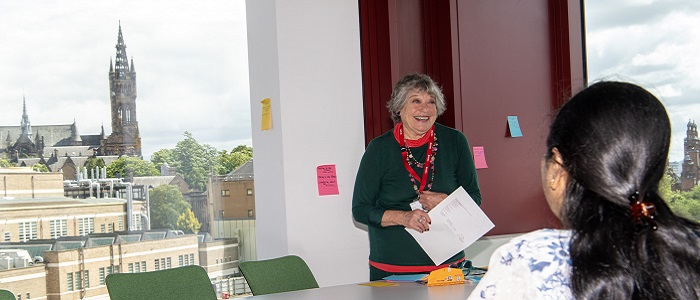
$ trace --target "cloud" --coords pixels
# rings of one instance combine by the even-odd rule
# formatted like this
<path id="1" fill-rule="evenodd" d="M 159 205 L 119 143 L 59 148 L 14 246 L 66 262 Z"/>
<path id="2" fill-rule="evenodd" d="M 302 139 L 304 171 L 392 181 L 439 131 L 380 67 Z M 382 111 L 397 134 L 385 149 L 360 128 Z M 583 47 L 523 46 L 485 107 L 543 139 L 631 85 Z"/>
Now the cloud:
<path id="1" fill-rule="evenodd" d="M 98 134 L 103 124 L 108 135 L 111 131 L 108 78 L 110 61 L 115 58 L 118 27 L 121 23 L 128 58 L 133 60 L 137 76 L 137 116 L 145 157 L 159 149 L 172 148 L 189 130 L 200 143 L 207 143 L 221 150 L 229 150 L 240 144 L 252 145 L 249 100 L 245 4 L 243 0 L 203 0 L 194 4 L 190 1 L 144 1 L 132 0 L 111 2 L 82 0 L 72 1 L 30 1 L 9 0 L 0 2 L 0 74 L 0 98 L 3 108 L 0 112 L 0 125 L 19 125 L 22 112 L 22 98 L 26 97 L 29 117 L 33 125 L 69 124 L 76 120 L 80 134 Z"/>
<path id="2" fill-rule="evenodd" d="M 700 2 L 692 0 L 650 0 L 644 1 L 628 0 L 604 1 L 586 1 L 587 53 L 589 80 L 594 81 L 602 79 L 614 79 L 628 81 L 642 85 L 659 97 L 666 107 L 672 122 L 672 139 L 670 159 L 676 161 L 683 159 L 683 141 L 685 137 L 686 125 L 689 119 L 700 121 L 700 97 L 700 59 L 696 54 L 700 52 Z"/>

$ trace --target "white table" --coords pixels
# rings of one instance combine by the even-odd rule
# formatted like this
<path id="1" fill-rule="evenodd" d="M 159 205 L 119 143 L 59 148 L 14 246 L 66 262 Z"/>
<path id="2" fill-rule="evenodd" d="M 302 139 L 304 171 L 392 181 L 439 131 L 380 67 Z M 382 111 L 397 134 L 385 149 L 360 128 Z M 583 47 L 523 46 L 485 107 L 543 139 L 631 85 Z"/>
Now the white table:
<path id="1" fill-rule="evenodd" d="M 255 296 L 244 298 L 251 300 L 345 300 L 370 300 L 374 299 L 379 300 L 411 300 L 415 299 L 428 300 L 465 300 L 475 288 L 474 284 L 469 283 L 452 285 L 428 287 L 420 283 L 408 282 L 402 282 L 395 286 L 386 286 L 380 287 L 357 284 L 351 284 L 296 291 L 281 293 Z"/>

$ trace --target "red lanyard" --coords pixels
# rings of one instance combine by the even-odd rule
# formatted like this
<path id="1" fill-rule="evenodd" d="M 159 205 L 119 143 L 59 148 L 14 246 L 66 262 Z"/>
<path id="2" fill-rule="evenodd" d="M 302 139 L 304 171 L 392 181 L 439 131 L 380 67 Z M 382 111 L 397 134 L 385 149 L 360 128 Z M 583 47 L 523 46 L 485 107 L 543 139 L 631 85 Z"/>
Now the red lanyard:
<path id="1" fill-rule="evenodd" d="M 408 155 L 407 146 L 404 138 L 403 127 L 402 123 L 399 129 L 399 143 L 401 148 L 404 166 L 406 169 L 414 179 L 420 182 L 420 187 L 417 193 L 422 193 L 427 183 L 428 175 L 430 167 L 431 162 L 431 158 L 433 154 L 434 128 L 434 126 L 426 133 L 429 134 L 428 145 L 425 162 L 423 166 L 423 174 L 422 179 L 408 163 Z"/>

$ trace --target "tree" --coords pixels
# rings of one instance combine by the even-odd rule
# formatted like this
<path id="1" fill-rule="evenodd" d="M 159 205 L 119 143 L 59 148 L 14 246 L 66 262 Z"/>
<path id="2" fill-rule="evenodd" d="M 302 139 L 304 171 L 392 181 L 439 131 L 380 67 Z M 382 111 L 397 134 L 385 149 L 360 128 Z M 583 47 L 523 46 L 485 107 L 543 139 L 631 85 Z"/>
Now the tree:
<path id="1" fill-rule="evenodd" d="M 151 162 L 142 160 L 142 159 L 135 157 L 126 157 L 122 156 L 116 160 L 111 163 L 107 168 L 107 177 L 112 178 L 116 178 L 118 174 L 122 177 L 127 177 L 129 172 L 133 172 L 133 176 L 155 176 L 160 175 L 160 173 Z"/>
<path id="2" fill-rule="evenodd" d="M 672 178 L 668 175 L 664 175 L 659 185 L 659 193 L 669 206 L 674 213 L 685 218 L 700 222 L 700 185 L 696 186 L 688 192 L 672 191 L 671 187 L 674 182 Z"/>
<path id="3" fill-rule="evenodd" d="M 32 166 L 32 170 L 38 172 L 49 172 L 49 170 L 47 166 L 43 164 L 37 163 L 33 165 Z"/>
<path id="4" fill-rule="evenodd" d="M 194 214 L 192 210 L 188 208 L 188 209 L 179 216 L 176 223 L 176 229 L 182 230 L 185 233 L 197 233 L 201 227 L 201 223 L 197 219 Z"/>
<path id="5" fill-rule="evenodd" d="M 9 161 L 3 158 L 0 158 L 0 168 L 4 168 L 11 167 L 12 165 Z"/>
<path id="6" fill-rule="evenodd" d="M 217 170 L 217 174 L 224 175 L 239 167 L 249 160 L 253 157 L 253 150 L 251 147 L 244 145 L 240 145 L 235 148 L 228 154 L 224 149 L 220 154 L 220 162 L 219 167 Z"/>
<path id="7" fill-rule="evenodd" d="M 100 170 L 104 167 L 105 167 L 105 163 L 103 159 L 101 158 L 93 157 L 89 157 L 91 158 L 88 158 L 85 164 L 85 167 L 88 171 L 88 176 L 92 176 L 92 172 L 89 171 L 94 169 L 97 168 Z M 99 178 L 99 173 L 94 175 L 97 176 L 95 177 Z"/>
<path id="8" fill-rule="evenodd" d="M 155 152 L 151 155 L 151 162 L 159 169 L 165 163 L 167 163 L 170 167 L 174 167 L 177 168 L 178 163 L 173 160 L 172 153 L 173 151 L 170 149 L 162 149 Z"/>
<path id="9" fill-rule="evenodd" d="M 230 153 L 225 150 L 219 151 L 215 148 L 207 144 L 199 144 L 190 132 L 184 132 L 185 139 L 177 143 L 175 149 L 162 149 L 155 152 L 151 157 L 151 162 L 159 169 L 165 162 L 171 167 L 175 168 L 177 173 L 181 175 L 190 187 L 203 190 L 211 172 L 220 175 L 224 175 L 248 161 L 253 157 L 253 148 L 246 145 L 240 145 L 234 148 Z"/>
<path id="10" fill-rule="evenodd" d="M 200 145 L 189 132 L 184 132 L 185 139 L 177 143 L 176 147 L 172 151 L 172 157 L 173 161 L 178 161 L 175 165 L 177 172 L 181 174 L 186 182 L 192 187 L 200 190 L 204 190 L 209 174 L 209 169 L 218 169 L 219 159 L 219 153 L 215 148 L 207 144 Z"/>
<path id="11" fill-rule="evenodd" d="M 179 217 L 190 209 L 190 205 L 187 203 L 177 187 L 169 185 L 162 185 L 149 190 L 149 195 L 151 210 L 151 228 L 156 229 L 173 229 L 177 228 L 178 221 Z"/>

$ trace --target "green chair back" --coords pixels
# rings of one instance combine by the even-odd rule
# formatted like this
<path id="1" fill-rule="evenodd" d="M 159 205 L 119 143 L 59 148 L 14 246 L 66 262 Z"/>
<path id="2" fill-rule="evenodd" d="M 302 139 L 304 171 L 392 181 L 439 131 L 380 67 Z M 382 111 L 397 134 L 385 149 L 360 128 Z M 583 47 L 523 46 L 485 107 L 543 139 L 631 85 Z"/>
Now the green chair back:
<path id="1" fill-rule="evenodd" d="M 294 255 L 290 255 L 266 260 L 240 262 L 239 267 L 251 290 L 254 295 L 259 295 L 276 293 L 315 288 L 319 288 L 318 284 L 313 274 L 303 259 Z"/>
<path id="2" fill-rule="evenodd" d="M 16 300 L 16 299 L 15 295 L 11 292 L 7 290 L 0 290 L 0 300 Z"/>
<path id="3" fill-rule="evenodd" d="M 186 266 L 163 270 L 139 273 L 114 273 L 107 276 L 105 280 L 109 295 L 111 300 L 169 299 L 170 300 L 217 299 L 215 291 L 205 270 L 200 266 L 194 265 Z"/>

